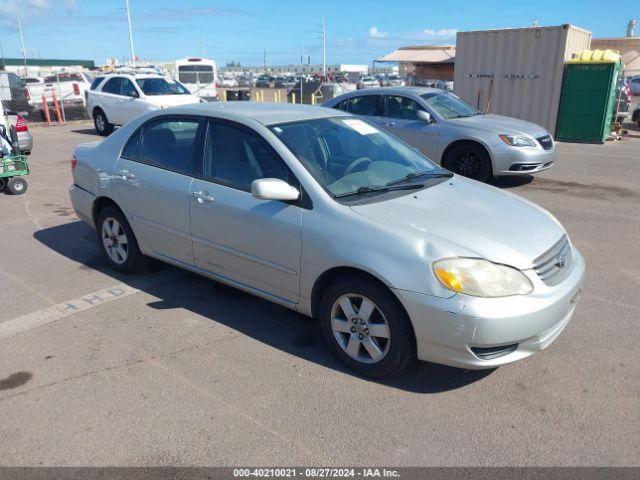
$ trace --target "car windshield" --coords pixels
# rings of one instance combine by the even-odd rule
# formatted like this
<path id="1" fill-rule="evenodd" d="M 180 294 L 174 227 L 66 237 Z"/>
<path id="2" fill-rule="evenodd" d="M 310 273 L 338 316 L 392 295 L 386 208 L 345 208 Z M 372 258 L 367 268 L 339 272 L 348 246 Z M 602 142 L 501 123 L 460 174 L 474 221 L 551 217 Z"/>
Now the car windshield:
<path id="1" fill-rule="evenodd" d="M 152 96 L 157 95 L 167 95 L 190 94 L 190 92 L 181 84 L 171 79 L 152 77 L 154 78 L 139 78 L 135 80 L 144 94 Z"/>
<path id="2" fill-rule="evenodd" d="M 279 124 L 270 127 L 271 131 L 282 141 L 326 191 L 335 197 L 368 192 L 388 190 L 391 184 L 396 185 L 415 177 L 442 174 L 444 171 L 418 152 L 401 141 L 371 124 L 355 117 L 334 117 Z"/>
<path id="3" fill-rule="evenodd" d="M 450 93 L 444 92 L 435 92 L 431 93 L 422 94 L 421 98 L 425 100 L 425 103 L 439 115 L 445 119 L 462 118 L 473 116 L 482 114 L 479 111 L 456 96 Z"/>

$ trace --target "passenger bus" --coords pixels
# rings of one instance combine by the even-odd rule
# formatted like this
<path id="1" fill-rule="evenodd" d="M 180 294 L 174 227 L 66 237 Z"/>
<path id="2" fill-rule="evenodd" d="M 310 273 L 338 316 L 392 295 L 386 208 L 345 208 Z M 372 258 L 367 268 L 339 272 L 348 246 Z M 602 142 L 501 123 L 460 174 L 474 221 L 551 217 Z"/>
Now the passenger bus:
<path id="1" fill-rule="evenodd" d="M 217 72 L 216 64 L 213 60 L 193 57 L 189 57 L 175 61 L 175 78 L 181 83 L 186 86 L 191 93 L 207 101 L 218 99 L 218 94 L 216 86 Z"/>

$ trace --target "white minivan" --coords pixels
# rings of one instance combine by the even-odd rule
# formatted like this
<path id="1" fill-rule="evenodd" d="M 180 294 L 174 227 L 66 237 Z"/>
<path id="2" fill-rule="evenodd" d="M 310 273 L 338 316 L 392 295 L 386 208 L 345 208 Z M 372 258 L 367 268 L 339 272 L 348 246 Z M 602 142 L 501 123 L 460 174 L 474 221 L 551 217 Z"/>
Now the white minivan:
<path id="1" fill-rule="evenodd" d="M 175 80 L 156 74 L 127 73 L 106 75 L 95 80 L 87 94 L 87 112 L 93 119 L 97 133 L 105 136 L 111 133 L 115 125 L 121 125 L 138 116 L 151 111 L 187 104 L 198 103 L 202 101 L 196 96 L 191 94 L 187 88 Z"/>

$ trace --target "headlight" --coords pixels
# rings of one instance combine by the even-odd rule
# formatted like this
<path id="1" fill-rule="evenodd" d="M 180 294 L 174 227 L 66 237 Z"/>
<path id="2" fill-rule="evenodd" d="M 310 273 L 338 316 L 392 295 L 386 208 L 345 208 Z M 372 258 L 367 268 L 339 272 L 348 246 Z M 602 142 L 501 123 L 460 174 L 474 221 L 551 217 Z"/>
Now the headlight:
<path id="1" fill-rule="evenodd" d="M 536 141 L 530 137 L 522 135 L 517 135 L 499 134 L 499 137 L 502 141 L 511 146 L 522 147 L 536 147 Z"/>
<path id="2" fill-rule="evenodd" d="M 487 260 L 470 258 L 452 258 L 437 261 L 433 265 L 434 273 L 442 285 L 446 288 L 456 292 L 479 297 L 500 297 L 516 295 L 525 295 L 533 291 L 533 286 L 529 279 L 520 271 L 514 268 L 503 265 L 493 263 Z"/>

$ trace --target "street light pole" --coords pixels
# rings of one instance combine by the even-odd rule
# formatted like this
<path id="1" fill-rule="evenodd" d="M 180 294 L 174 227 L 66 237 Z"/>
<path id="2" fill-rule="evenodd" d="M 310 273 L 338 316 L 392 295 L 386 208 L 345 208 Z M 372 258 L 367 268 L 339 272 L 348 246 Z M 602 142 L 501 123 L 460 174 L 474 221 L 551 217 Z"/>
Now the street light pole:
<path id="1" fill-rule="evenodd" d="M 135 67 L 136 65 L 133 40 L 131 21 L 130 11 L 129 6 L 129 0 L 125 0 L 125 5 L 127 14 L 128 28 L 130 48 L 132 66 Z"/>
<path id="2" fill-rule="evenodd" d="M 17 17 L 17 21 L 19 33 L 21 41 L 23 55 L 24 65 L 25 74 L 25 78 L 28 77 L 27 60 L 26 56 L 26 52 L 23 35 L 21 25 L 20 17 L 18 15 Z"/>

